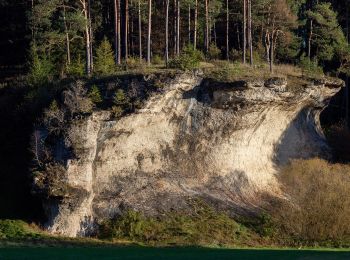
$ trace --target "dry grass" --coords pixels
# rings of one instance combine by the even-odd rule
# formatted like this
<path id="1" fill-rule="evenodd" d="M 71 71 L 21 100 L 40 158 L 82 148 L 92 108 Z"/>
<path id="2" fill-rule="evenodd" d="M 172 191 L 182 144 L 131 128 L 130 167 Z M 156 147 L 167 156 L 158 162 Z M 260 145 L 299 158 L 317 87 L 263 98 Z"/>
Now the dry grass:
<path id="1" fill-rule="evenodd" d="M 219 60 L 217 61 L 213 61 L 210 63 L 201 63 L 201 67 L 207 77 L 214 79 L 219 81 L 230 82 L 238 80 L 245 80 L 255 78 L 257 78 L 265 80 L 272 77 L 282 77 L 288 79 L 289 90 L 299 90 L 308 84 L 308 79 L 304 76 L 301 68 L 292 65 L 286 64 L 279 64 L 274 67 L 274 73 L 270 73 L 268 64 L 264 63 L 258 64 L 252 67 L 247 64 L 237 63 L 228 62 L 228 61 Z"/>
<path id="2" fill-rule="evenodd" d="M 278 64 L 275 68 L 274 74 L 276 75 L 292 77 L 301 77 L 302 73 L 302 72 L 301 68 L 288 64 Z"/>
<path id="3" fill-rule="evenodd" d="M 302 160 L 294 161 L 286 168 L 282 172 L 280 177 L 284 190 L 288 196 L 289 200 L 278 204 L 273 214 L 276 222 L 281 227 L 281 234 L 286 234 L 301 244 L 313 244 L 331 243 L 335 245 L 349 244 L 350 240 L 350 198 L 349 194 L 350 186 L 350 165 L 332 164 L 320 159 L 313 159 L 311 160 Z"/>

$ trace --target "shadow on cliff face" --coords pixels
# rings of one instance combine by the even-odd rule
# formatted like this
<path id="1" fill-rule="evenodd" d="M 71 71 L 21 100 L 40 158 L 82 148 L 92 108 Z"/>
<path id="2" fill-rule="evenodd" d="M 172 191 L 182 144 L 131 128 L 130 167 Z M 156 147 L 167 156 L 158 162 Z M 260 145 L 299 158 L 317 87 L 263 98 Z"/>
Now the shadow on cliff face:
<path id="1" fill-rule="evenodd" d="M 336 162 L 345 163 L 350 163 L 350 129 L 346 125 L 345 121 L 346 115 L 346 93 L 345 89 L 343 89 L 331 99 L 329 106 L 321 113 L 321 123 L 330 146 L 333 152 L 334 158 L 333 158 Z"/>
<path id="2" fill-rule="evenodd" d="M 2 126 L 0 129 L 0 211 L 0 218 L 19 218 L 31 220 L 36 220 L 42 218 L 43 214 L 40 200 L 31 195 L 31 174 L 30 169 L 32 157 L 30 151 L 30 139 L 34 120 L 36 116 L 37 112 L 28 107 L 26 103 L 25 96 L 29 94 L 25 88 L 14 89 L 2 89 L 0 92 L 0 119 Z"/>
<path id="3" fill-rule="evenodd" d="M 318 118 L 321 111 L 313 108 L 306 108 L 301 110 L 285 131 L 275 147 L 275 155 L 274 162 L 277 167 L 282 167 L 288 164 L 291 159 L 307 159 L 317 157 L 327 159 L 331 159 L 331 151 L 327 145 L 327 141 L 324 136 Z"/>
<path id="4" fill-rule="evenodd" d="M 23 219 L 31 221 L 42 220 L 45 215 L 42 206 L 42 202 L 40 197 L 32 194 L 32 178 L 33 158 L 30 146 L 34 125 L 38 123 L 44 109 L 49 106 L 53 99 L 60 100 L 61 92 L 70 86 L 75 80 L 71 79 L 67 79 L 59 82 L 55 82 L 42 86 L 38 86 L 32 87 L 24 85 L 19 86 L 15 85 L 0 89 L 0 120 L 2 124 L 0 130 L 0 218 Z M 132 90 L 136 92 L 137 96 L 145 99 L 149 96 L 149 92 L 161 91 L 160 88 L 153 87 L 154 84 L 148 84 L 146 89 L 143 84 L 135 85 L 135 82 L 144 82 L 144 77 L 141 75 L 127 75 L 120 77 L 112 77 L 100 79 L 93 79 L 87 82 L 88 87 L 94 84 L 101 86 L 104 95 L 111 95 L 101 108 L 104 108 L 112 102 L 113 97 L 109 90 L 113 91 L 116 85 L 127 86 L 135 86 Z M 149 79 L 152 83 L 158 79 L 154 77 L 156 79 Z"/>

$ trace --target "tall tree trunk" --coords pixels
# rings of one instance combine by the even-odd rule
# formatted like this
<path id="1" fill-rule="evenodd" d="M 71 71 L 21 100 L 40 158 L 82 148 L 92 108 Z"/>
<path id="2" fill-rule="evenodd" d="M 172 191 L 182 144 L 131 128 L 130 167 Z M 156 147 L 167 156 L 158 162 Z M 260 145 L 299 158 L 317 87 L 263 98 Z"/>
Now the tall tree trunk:
<path id="1" fill-rule="evenodd" d="M 177 41 L 176 52 L 178 56 L 180 53 L 180 0 L 177 0 Z"/>
<path id="2" fill-rule="evenodd" d="M 118 66 L 121 62 L 120 43 L 120 0 L 114 0 L 114 24 L 115 42 L 115 62 Z"/>
<path id="3" fill-rule="evenodd" d="M 270 68 L 270 73 L 273 74 L 274 70 L 274 59 L 275 41 L 276 34 L 275 29 L 275 16 L 272 20 L 272 27 L 271 31 L 269 35 L 270 37 L 269 41 L 270 47 L 270 56 L 269 60 Z"/>
<path id="4" fill-rule="evenodd" d="M 188 44 L 192 43 L 191 42 L 191 7 L 189 3 L 188 5 Z"/>
<path id="5" fill-rule="evenodd" d="M 173 14 L 174 30 L 174 56 L 178 55 L 177 54 L 177 0 L 174 0 L 173 3 Z"/>
<path id="6" fill-rule="evenodd" d="M 210 14 L 209 16 L 208 23 L 209 30 L 208 45 L 208 49 L 212 41 L 212 22 Z"/>
<path id="7" fill-rule="evenodd" d="M 310 60 L 311 58 L 312 41 L 313 35 L 313 19 L 311 19 L 307 22 L 309 22 L 309 28 L 308 43 L 308 47 L 307 56 L 308 56 Z M 309 3 L 309 10 L 312 10 L 313 8 L 313 0 L 310 0 Z"/>
<path id="8" fill-rule="evenodd" d="M 229 0 L 226 0 L 226 59 L 229 60 Z"/>
<path id="9" fill-rule="evenodd" d="M 345 119 L 347 128 L 350 128 L 349 107 L 349 86 L 349 77 L 350 76 L 346 75 L 346 87 L 345 92 L 346 98 L 345 96 L 346 104 L 346 112 Z M 346 26 L 347 40 L 347 44 L 349 47 L 350 35 L 350 30 L 349 25 L 350 27 L 349 18 L 349 9 L 350 1 L 348 0 L 347 0 L 346 9 Z"/>
<path id="10" fill-rule="evenodd" d="M 270 53 L 269 62 L 270 72 L 271 74 L 275 71 L 273 69 L 274 59 L 274 44 L 273 33 L 272 31 L 270 38 Z"/>
<path id="11" fill-rule="evenodd" d="M 125 6 L 124 27 L 124 58 L 126 62 L 128 59 L 128 37 L 129 31 L 128 33 L 129 16 L 129 5 L 128 0 L 125 0 Z"/>
<path id="12" fill-rule="evenodd" d="M 216 26 L 216 22 L 214 22 L 213 27 L 214 41 L 214 42 L 217 47 L 217 37 Z"/>
<path id="13" fill-rule="evenodd" d="M 67 23 L 66 18 L 66 7 L 67 6 L 63 5 L 63 18 L 65 31 L 66 39 L 66 48 L 67 64 L 67 68 L 71 63 L 71 57 L 70 44 L 70 40 L 69 36 Z"/>
<path id="14" fill-rule="evenodd" d="M 85 35 L 86 61 L 86 74 L 89 76 L 91 76 L 91 59 L 90 54 L 91 56 L 90 47 L 90 33 L 89 26 L 88 9 L 86 0 L 80 0 L 82 7 L 85 20 L 85 26 L 84 30 Z"/>
<path id="15" fill-rule="evenodd" d="M 236 29 L 237 39 L 237 44 L 239 51 L 241 48 L 241 42 L 240 35 L 241 31 L 240 33 L 239 23 L 237 23 L 237 28 L 236 26 L 237 31 Z"/>
<path id="16" fill-rule="evenodd" d="M 165 33 L 165 51 L 165 59 L 166 65 L 168 68 L 169 58 L 169 4 L 170 0 L 166 0 L 166 17 L 165 26 L 166 30 Z"/>
<path id="17" fill-rule="evenodd" d="M 205 49 L 206 53 L 208 53 L 209 45 L 209 13 L 208 0 L 205 0 Z"/>
<path id="18" fill-rule="evenodd" d="M 247 5 L 247 0 L 243 0 L 243 62 L 245 65 L 246 61 L 246 55 L 247 37 Z"/>
<path id="19" fill-rule="evenodd" d="M 250 54 L 250 65 L 253 66 L 253 49 L 252 32 L 252 8 L 251 4 L 252 0 L 248 0 L 248 38 Z"/>
<path id="20" fill-rule="evenodd" d="M 89 28 L 90 44 L 90 60 L 91 72 L 93 72 L 94 68 L 94 58 L 93 51 L 92 47 L 94 38 L 93 35 L 92 31 L 92 27 L 91 10 L 91 0 L 89 0 L 88 9 Z"/>
<path id="21" fill-rule="evenodd" d="M 130 20 L 129 26 L 130 26 L 129 40 L 130 42 L 130 48 L 129 53 L 130 51 L 131 56 L 134 56 L 134 42 L 133 38 L 134 32 L 134 20 L 132 16 L 129 20 Z"/>
<path id="22" fill-rule="evenodd" d="M 270 39 L 270 35 L 268 30 L 267 29 L 265 36 L 265 43 L 266 59 L 267 63 L 270 64 L 270 46 L 271 48 Z"/>
<path id="23" fill-rule="evenodd" d="M 197 45 L 197 25 L 198 21 L 197 23 L 198 17 L 198 0 L 195 0 L 195 5 L 194 20 L 194 37 L 193 41 L 194 49 L 196 49 Z"/>
<path id="24" fill-rule="evenodd" d="M 138 28 L 139 32 L 139 58 L 141 63 L 142 59 L 142 55 L 143 57 L 142 52 L 142 28 L 141 11 L 141 5 L 140 1 L 142 0 L 138 0 L 138 24 L 139 30 Z"/>
<path id="25" fill-rule="evenodd" d="M 152 0 L 148 0 L 148 29 L 147 46 L 147 64 L 150 65 L 151 65 L 151 37 L 152 19 Z"/>
<path id="26" fill-rule="evenodd" d="M 309 30 L 308 43 L 308 56 L 310 60 L 311 58 L 311 47 L 312 43 L 313 31 L 313 22 L 312 18 L 309 22 L 310 26 L 309 28 L 310 32 Z"/>
<path id="27" fill-rule="evenodd" d="M 33 16 L 34 8 L 34 0 L 31 0 L 31 14 L 33 20 L 34 18 L 34 14 Z M 35 30 L 33 24 L 31 27 L 31 32 L 32 38 L 35 42 L 34 32 Z M 33 22 L 34 24 L 36 23 L 34 22 Z"/>
<path id="28" fill-rule="evenodd" d="M 91 71 L 92 73 L 94 68 L 93 55 L 93 37 L 92 26 L 91 9 L 91 0 L 88 0 L 88 13 L 89 29 L 90 45 L 90 61 Z"/>

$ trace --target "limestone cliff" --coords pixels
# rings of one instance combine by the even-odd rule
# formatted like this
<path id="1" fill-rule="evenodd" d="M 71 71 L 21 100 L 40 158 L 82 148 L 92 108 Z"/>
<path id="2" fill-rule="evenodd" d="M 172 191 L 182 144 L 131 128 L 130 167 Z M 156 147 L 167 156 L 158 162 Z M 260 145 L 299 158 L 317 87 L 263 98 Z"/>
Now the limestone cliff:
<path id="1" fill-rule="evenodd" d="M 304 86 L 292 87 L 285 79 L 277 78 L 266 80 L 248 80 L 229 83 L 222 83 L 203 78 L 197 74 L 182 74 L 164 83 L 161 91 L 154 91 L 146 100 L 142 108 L 118 119 L 114 118 L 111 111 L 107 109 L 94 111 L 69 120 L 61 137 L 50 141 L 50 148 L 54 153 L 49 173 L 39 175 L 35 178 L 36 188 L 42 191 L 44 186 L 48 195 L 45 204 L 49 219 L 47 227 L 51 232 L 71 236 L 83 236 L 93 232 L 99 222 L 116 216 L 126 209 L 131 208 L 153 216 L 169 210 L 186 209 L 186 201 L 190 198 L 199 197 L 211 204 L 229 211 L 233 214 L 259 207 L 259 195 L 266 192 L 276 196 L 280 196 L 279 185 L 276 176 L 278 169 L 292 158 L 326 157 L 331 155 L 320 127 L 319 116 L 331 97 L 343 86 L 342 82 L 327 80 L 311 81 Z M 56 188 L 61 189 L 58 195 L 47 191 Z M 57 181 L 46 181 L 47 176 L 53 176 Z M 41 130 L 43 139 L 47 137 L 46 130 Z"/>

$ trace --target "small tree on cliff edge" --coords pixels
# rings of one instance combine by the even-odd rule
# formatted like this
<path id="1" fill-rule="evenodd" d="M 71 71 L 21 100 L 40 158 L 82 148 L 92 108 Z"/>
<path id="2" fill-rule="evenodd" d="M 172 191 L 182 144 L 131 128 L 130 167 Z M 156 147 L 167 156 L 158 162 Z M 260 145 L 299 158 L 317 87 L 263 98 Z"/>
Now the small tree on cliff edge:
<path id="1" fill-rule="evenodd" d="M 115 64 L 114 55 L 111 44 L 109 42 L 106 37 L 105 37 L 98 48 L 97 47 L 96 53 L 95 72 L 99 75 L 105 75 L 112 74 L 114 73 L 116 69 Z"/>

